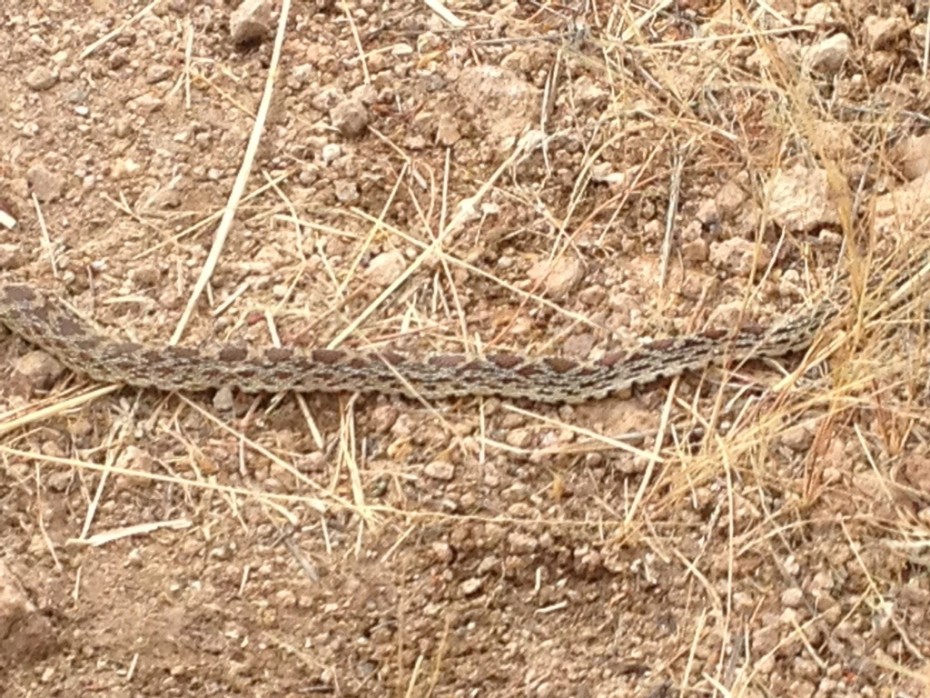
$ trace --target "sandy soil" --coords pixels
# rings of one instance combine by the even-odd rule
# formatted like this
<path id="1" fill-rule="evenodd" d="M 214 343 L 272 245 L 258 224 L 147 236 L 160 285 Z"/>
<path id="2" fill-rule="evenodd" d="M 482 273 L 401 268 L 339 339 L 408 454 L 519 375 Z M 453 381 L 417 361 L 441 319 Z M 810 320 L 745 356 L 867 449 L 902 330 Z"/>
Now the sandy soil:
<path id="1" fill-rule="evenodd" d="M 4 340 L 0 441 L 0 678 L 3 695 L 307 696 L 930 696 L 927 354 L 920 297 L 875 315 L 872 297 L 844 303 L 845 276 L 878 278 L 926 244 L 927 102 L 927 9 L 918 3 L 728 3 L 493 3 L 447 3 L 458 24 L 420 3 L 316 0 L 290 6 L 271 100 L 245 191 L 207 287 L 184 328 L 182 341 L 395 348 L 412 352 L 509 350 L 590 359 L 618 346 L 705 329 L 777 322 L 834 296 L 841 311 L 810 354 L 707 372 L 573 408 L 466 399 L 429 404 L 383 396 L 197 394 L 99 388 L 13 337 Z M 205 264 L 261 108 L 281 6 L 262 2 L 250 20 L 228 2 L 51 2 L 0 6 L 4 43 L 0 82 L 0 274 L 58 292 L 115 335 L 162 344 L 174 333 Z"/>

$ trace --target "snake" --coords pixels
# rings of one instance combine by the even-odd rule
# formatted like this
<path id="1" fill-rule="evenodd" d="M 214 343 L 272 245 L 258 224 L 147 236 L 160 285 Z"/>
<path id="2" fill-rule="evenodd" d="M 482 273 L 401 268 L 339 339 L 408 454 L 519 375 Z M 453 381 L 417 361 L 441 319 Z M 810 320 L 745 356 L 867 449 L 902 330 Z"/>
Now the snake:
<path id="1" fill-rule="evenodd" d="M 195 392 L 230 387 L 248 393 L 277 393 L 291 391 L 302 393 L 378 393 L 430 400 L 477 396 L 525 399 L 542 403 L 580 403 L 622 393 L 716 365 L 730 365 L 752 359 L 778 358 L 809 349 L 821 328 L 837 314 L 837 303 L 823 302 L 783 322 L 769 326 L 747 325 L 728 330 L 716 329 L 646 342 L 630 349 L 610 349 L 597 359 L 580 361 L 556 355 L 537 357 L 505 352 L 476 356 L 461 354 L 437 354 L 418 357 L 391 350 L 358 350 L 322 348 L 272 347 L 257 350 L 238 345 L 192 346 L 140 343 L 111 336 L 61 298 L 31 283 L 7 283 L 0 285 L 0 323 L 27 342 L 45 351 L 72 371 L 100 382 L 167 391 Z"/>

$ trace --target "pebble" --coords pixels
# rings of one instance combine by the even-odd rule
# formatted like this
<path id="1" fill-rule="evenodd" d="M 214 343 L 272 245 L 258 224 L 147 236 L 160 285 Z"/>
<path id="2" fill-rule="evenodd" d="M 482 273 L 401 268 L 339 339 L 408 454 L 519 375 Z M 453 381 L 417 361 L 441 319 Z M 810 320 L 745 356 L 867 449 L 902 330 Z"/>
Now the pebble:
<path id="1" fill-rule="evenodd" d="M 804 15 L 803 24 L 827 26 L 837 23 L 843 15 L 842 9 L 836 2 L 822 2 L 811 6 Z"/>
<path id="2" fill-rule="evenodd" d="M 401 252 L 395 250 L 384 252 L 374 257 L 369 264 L 366 273 L 367 279 L 374 285 L 381 288 L 387 287 L 390 284 L 403 272 L 406 267 L 406 261 Z"/>
<path id="3" fill-rule="evenodd" d="M 141 114 L 146 115 L 150 114 L 163 108 L 164 104 L 163 100 L 153 95 L 147 94 L 143 94 L 129 101 L 127 105 L 130 111 Z"/>
<path id="4" fill-rule="evenodd" d="M 545 259 L 538 262 L 531 267 L 527 273 L 528 278 L 536 285 L 541 285 L 545 295 L 554 299 L 561 299 L 567 296 L 583 278 L 584 270 L 582 263 L 575 257 L 564 255 L 552 260 Z"/>
<path id="5" fill-rule="evenodd" d="M 353 180 L 343 179 L 339 179 L 334 182 L 334 190 L 337 200 L 343 204 L 354 204 L 358 202 L 360 198 L 360 194 L 357 183 Z"/>
<path id="6" fill-rule="evenodd" d="M 343 150 L 341 145 L 336 143 L 326 143 L 321 150 L 321 157 L 324 163 L 329 164 L 338 158 L 342 154 Z"/>
<path id="7" fill-rule="evenodd" d="M 459 589 L 462 591 L 463 595 L 467 597 L 476 595 L 481 591 L 483 584 L 483 580 L 480 578 L 471 578 L 462 582 Z"/>
<path id="8" fill-rule="evenodd" d="M 708 246 L 707 242 L 702 237 L 683 243 L 681 251 L 683 258 L 688 261 L 699 262 L 703 262 L 707 260 L 709 255 Z"/>
<path id="9" fill-rule="evenodd" d="M 148 84 L 155 84 L 171 78 L 173 71 L 169 66 L 161 64 L 152 64 L 146 70 L 145 80 Z"/>
<path id="10" fill-rule="evenodd" d="M 919 136 L 912 135 L 904 139 L 896 150 L 903 174 L 910 180 L 916 179 L 930 171 L 930 132 Z"/>
<path id="11" fill-rule="evenodd" d="M 14 370 L 19 387 L 27 394 L 33 394 L 38 391 L 48 390 L 62 374 L 63 368 L 60 363 L 49 354 L 40 350 L 33 350 L 18 358 L 14 364 Z"/>
<path id="12" fill-rule="evenodd" d="M 433 554 L 437 560 L 445 564 L 449 564 L 454 561 L 455 554 L 451 545 L 443 541 L 437 541 L 432 543 L 431 548 Z"/>
<path id="13" fill-rule="evenodd" d="M 737 275 L 746 276 L 754 269 L 758 271 L 765 268 L 771 260 L 771 252 L 767 246 L 759 245 L 752 241 L 741 238 L 732 238 L 719 242 L 713 243 L 710 248 L 710 260 L 713 265 L 719 268 L 724 268 Z"/>
<path id="14" fill-rule="evenodd" d="M 828 76 L 834 76 L 840 69 L 851 51 L 851 40 L 846 34 L 840 33 L 824 39 L 808 48 L 804 55 L 804 64 L 811 71 Z"/>
<path id="15" fill-rule="evenodd" d="M 231 412 L 235 405 L 234 395 L 232 389 L 228 386 L 223 386 L 216 391 L 213 397 L 212 403 L 215 409 L 220 412 Z"/>
<path id="16" fill-rule="evenodd" d="M 461 139 L 461 134 L 455 119 L 450 115 L 444 115 L 439 117 L 436 134 L 436 142 L 440 145 L 446 147 L 451 147 Z"/>
<path id="17" fill-rule="evenodd" d="M 28 169 L 26 177 L 32 192 L 42 202 L 50 202 L 59 199 L 62 195 L 64 184 L 64 177 L 50 171 L 40 164 L 35 164 Z"/>
<path id="18" fill-rule="evenodd" d="M 538 540 L 534 537 L 524 533 L 515 531 L 508 534 L 507 538 L 508 546 L 511 552 L 518 554 L 529 554 L 535 552 L 539 546 Z"/>
<path id="19" fill-rule="evenodd" d="M 449 481 L 453 479 L 454 475 L 454 465 L 444 460 L 436 460 L 427 464 L 424 468 L 424 473 L 431 478 L 442 481 Z"/>
<path id="20" fill-rule="evenodd" d="M 270 35 L 271 15 L 271 3 L 267 0 L 244 0 L 230 15 L 230 34 L 234 43 L 238 45 L 247 44 L 260 41 Z"/>
<path id="21" fill-rule="evenodd" d="M 724 218 L 729 218 L 737 214 L 741 209 L 747 198 L 747 194 L 737 181 L 732 180 L 723 185 L 715 197 L 715 201 L 720 215 Z"/>
<path id="22" fill-rule="evenodd" d="M 49 89 L 55 85 L 57 81 L 56 76 L 47 68 L 43 66 L 38 66 L 28 73 L 25 78 L 25 82 L 29 88 L 35 91 L 44 91 Z"/>
<path id="23" fill-rule="evenodd" d="M 355 98 L 348 98 L 339 102 L 329 110 L 329 115 L 334 127 L 345 137 L 355 137 L 364 133 L 368 125 L 370 118 L 368 110 L 360 100 Z"/>
<path id="24" fill-rule="evenodd" d="M 901 17 L 893 16 L 881 16 L 870 15 L 863 21 L 863 32 L 869 49 L 873 51 L 880 50 L 886 50 L 892 48 L 894 43 L 907 33 L 908 25 Z"/>
<path id="25" fill-rule="evenodd" d="M 784 606 L 788 608 L 796 608 L 800 606 L 804 597 L 803 591 L 797 587 L 793 587 L 785 590 L 781 595 L 781 601 Z"/>
<path id="26" fill-rule="evenodd" d="M 779 438 L 782 444 L 793 451 L 800 453 L 804 453 L 808 451 L 813 443 L 814 435 L 811 429 L 806 424 L 800 423 L 787 428 L 780 434 Z"/>
<path id="27" fill-rule="evenodd" d="M 14 269 L 22 265 L 24 261 L 24 256 L 20 245 L 12 243 L 0 243 L 0 270 L 7 270 Z"/>
<path id="28" fill-rule="evenodd" d="M 792 232 L 805 232 L 819 226 L 837 224 L 839 221 L 836 206 L 832 204 L 826 170 L 798 165 L 788 170 L 778 170 L 766 186 L 769 203 L 769 210 L 774 222 Z"/>

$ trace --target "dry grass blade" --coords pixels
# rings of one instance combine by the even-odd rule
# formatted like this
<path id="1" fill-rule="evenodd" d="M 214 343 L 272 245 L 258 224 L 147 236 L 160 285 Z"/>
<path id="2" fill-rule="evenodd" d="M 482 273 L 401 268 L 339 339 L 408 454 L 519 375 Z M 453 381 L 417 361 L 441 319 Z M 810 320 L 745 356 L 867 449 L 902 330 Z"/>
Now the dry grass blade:
<path id="1" fill-rule="evenodd" d="M 170 340 L 171 345 L 178 343 L 201 295 L 205 289 L 220 258 L 238 206 L 246 187 L 254 158 L 260 142 L 271 101 L 275 82 L 277 76 L 290 6 L 290 0 L 283 0 L 270 64 L 263 93 L 243 159 L 214 238 L 209 254 L 195 284 L 183 313 Z"/>

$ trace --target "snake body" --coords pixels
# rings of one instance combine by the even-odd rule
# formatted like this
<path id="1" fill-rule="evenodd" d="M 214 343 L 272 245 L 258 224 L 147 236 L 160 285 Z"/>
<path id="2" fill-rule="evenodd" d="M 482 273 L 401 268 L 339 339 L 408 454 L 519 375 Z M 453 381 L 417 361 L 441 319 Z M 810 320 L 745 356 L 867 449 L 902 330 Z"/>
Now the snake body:
<path id="1" fill-rule="evenodd" d="M 819 329 L 835 315 L 835 305 L 824 304 L 772 328 L 749 326 L 731 330 L 714 330 L 646 343 L 631 351 L 611 351 L 595 361 L 577 361 L 556 356 L 531 357 L 508 353 L 491 354 L 481 358 L 449 353 L 419 358 L 388 350 L 372 351 L 278 348 L 250 351 L 238 346 L 194 347 L 142 344 L 112 338 L 58 297 L 30 284 L 11 283 L 0 286 L 0 321 L 13 332 L 55 357 L 70 369 L 98 381 L 170 391 L 199 391 L 229 386 L 249 393 L 292 391 L 311 393 L 370 392 L 418 397 L 431 400 L 462 396 L 499 396 L 548 403 L 576 403 L 593 400 L 713 365 L 765 357 L 778 357 L 804 350 L 811 344 Z"/>

